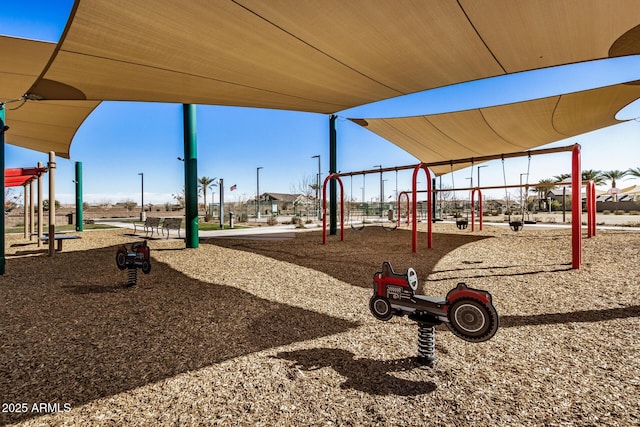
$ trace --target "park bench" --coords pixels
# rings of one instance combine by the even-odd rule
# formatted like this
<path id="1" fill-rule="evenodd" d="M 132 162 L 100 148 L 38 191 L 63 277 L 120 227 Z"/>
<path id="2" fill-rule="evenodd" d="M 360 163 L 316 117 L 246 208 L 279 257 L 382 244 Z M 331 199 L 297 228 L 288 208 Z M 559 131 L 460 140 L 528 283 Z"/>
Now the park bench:
<path id="1" fill-rule="evenodd" d="M 144 231 L 146 236 L 151 232 L 151 236 L 152 238 L 155 229 L 157 235 L 160 235 L 160 230 L 161 218 L 157 217 L 147 217 L 144 222 L 133 222 L 134 226 L 134 234 L 138 226 L 142 227 Z"/>
<path id="2" fill-rule="evenodd" d="M 63 241 L 66 240 L 80 239 L 81 237 L 79 236 L 67 234 L 57 234 L 53 236 L 56 243 L 56 251 L 61 252 L 63 249 Z M 44 242 L 48 242 L 49 241 L 49 237 L 50 236 L 46 235 L 40 238 L 40 240 Z"/>
<path id="3" fill-rule="evenodd" d="M 162 226 L 163 230 L 167 230 L 167 240 L 169 237 L 169 231 L 172 230 L 177 230 L 178 234 L 178 238 L 180 238 L 180 230 L 182 219 L 183 218 L 164 218 Z"/>

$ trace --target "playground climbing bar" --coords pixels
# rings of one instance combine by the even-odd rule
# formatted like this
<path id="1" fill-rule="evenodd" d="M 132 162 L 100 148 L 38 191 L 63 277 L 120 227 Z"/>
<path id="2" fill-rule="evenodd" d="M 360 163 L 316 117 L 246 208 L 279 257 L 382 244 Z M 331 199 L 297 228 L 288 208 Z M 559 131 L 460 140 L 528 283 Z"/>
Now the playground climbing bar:
<path id="1" fill-rule="evenodd" d="M 417 252 L 417 177 L 420 170 L 421 169 L 425 171 L 427 179 L 426 181 L 427 185 L 427 205 L 431 207 L 432 193 L 432 189 L 431 187 L 432 183 L 431 174 L 427 166 L 421 163 L 414 167 L 412 183 L 412 208 L 413 212 L 412 221 L 412 252 Z M 427 247 L 432 249 L 432 212 L 430 208 L 427 211 Z"/>

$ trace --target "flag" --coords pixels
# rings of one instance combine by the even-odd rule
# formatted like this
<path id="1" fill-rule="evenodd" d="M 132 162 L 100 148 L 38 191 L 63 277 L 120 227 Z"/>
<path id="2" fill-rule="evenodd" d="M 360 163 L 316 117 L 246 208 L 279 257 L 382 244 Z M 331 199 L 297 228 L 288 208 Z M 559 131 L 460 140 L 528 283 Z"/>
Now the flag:
<path id="1" fill-rule="evenodd" d="M 230 191 L 233 191 L 237 189 L 237 185 L 233 184 L 235 185 L 233 185 L 230 187 Z"/>

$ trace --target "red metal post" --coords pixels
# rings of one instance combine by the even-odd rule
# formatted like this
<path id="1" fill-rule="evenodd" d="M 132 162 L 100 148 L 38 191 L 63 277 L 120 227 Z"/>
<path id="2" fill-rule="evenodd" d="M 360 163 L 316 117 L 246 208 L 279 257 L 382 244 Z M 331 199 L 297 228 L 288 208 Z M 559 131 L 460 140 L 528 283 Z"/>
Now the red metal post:
<path id="1" fill-rule="evenodd" d="M 590 180 L 591 184 L 591 217 L 591 237 L 595 236 L 596 234 L 596 208 L 597 204 L 596 197 L 596 183 Z"/>
<path id="2" fill-rule="evenodd" d="M 587 184 L 587 193 L 586 191 L 587 197 L 587 238 L 591 238 L 593 229 L 591 223 L 593 220 L 593 216 L 590 214 L 593 209 L 593 205 L 592 207 L 594 201 L 591 197 L 591 188 L 593 185 L 593 181 L 589 181 Z"/>
<path id="3" fill-rule="evenodd" d="M 421 168 L 425 171 L 427 178 L 427 200 L 428 206 L 427 213 L 428 229 L 427 236 L 428 248 L 432 248 L 432 212 L 431 208 L 432 192 L 432 183 L 430 171 L 425 165 L 421 163 L 414 168 L 412 184 L 412 208 L 413 212 L 412 223 L 412 252 L 417 252 L 417 178 L 418 172 Z"/>
<path id="4" fill-rule="evenodd" d="M 326 188 L 329 181 L 333 179 L 337 180 L 340 186 L 340 240 L 343 241 L 344 239 L 344 190 L 342 180 L 338 174 L 329 174 L 325 179 L 323 185 L 323 216 L 322 220 L 323 234 L 323 238 L 322 243 L 325 244 L 326 242 L 326 203 L 327 199 L 326 194 Z"/>
<path id="5" fill-rule="evenodd" d="M 578 144 L 574 144 L 572 152 L 572 238 L 572 269 L 579 269 L 581 264 L 582 256 L 582 243 L 581 220 L 582 207 L 581 190 L 581 186 L 582 182 L 581 177 L 581 166 L 580 145 Z"/>

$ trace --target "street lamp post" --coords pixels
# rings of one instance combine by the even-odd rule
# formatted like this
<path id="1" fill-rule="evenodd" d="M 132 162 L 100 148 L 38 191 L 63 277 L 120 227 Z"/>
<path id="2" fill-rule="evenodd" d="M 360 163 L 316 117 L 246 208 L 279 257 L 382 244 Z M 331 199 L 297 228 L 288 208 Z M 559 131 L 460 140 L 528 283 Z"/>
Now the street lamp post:
<path id="1" fill-rule="evenodd" d="M 140 218 L 141 222 L 146 220 L 144 208 L 144 173 L 139 173 L 137 174 L 141 176 L 141 207 Z"/>
<path id="2" fill-rule="evenodd" d="M 374 168 L 380 168 L 380 218 L 382 218 L 383 214 L 382 212 L 383 208 L 383 179 L 382 166 L 380 165 L 375 165 Z"/>
<path id="3" fill-rule="evenodd" d="M 261 218 L 260 217 L 260 198 L 259 179 L 259 171 L 264 168 L 262 167 L 257 167 L 257 191 L 256 198 L 257 202 L 256 207 L 256 221 Z"/>
<path id="4" fill-rule="evenodd" d="M 317 158 L 318 160 L 318 170 L 316 182 L 316 194 L 315 198 L 316 202 L 315 205 L 318 219 L 321 220 L 321 206 L 320 193 L 321 171 L 321 157 L 320 155 L 316 155 L 311 157 L 312 158 Z"/>

